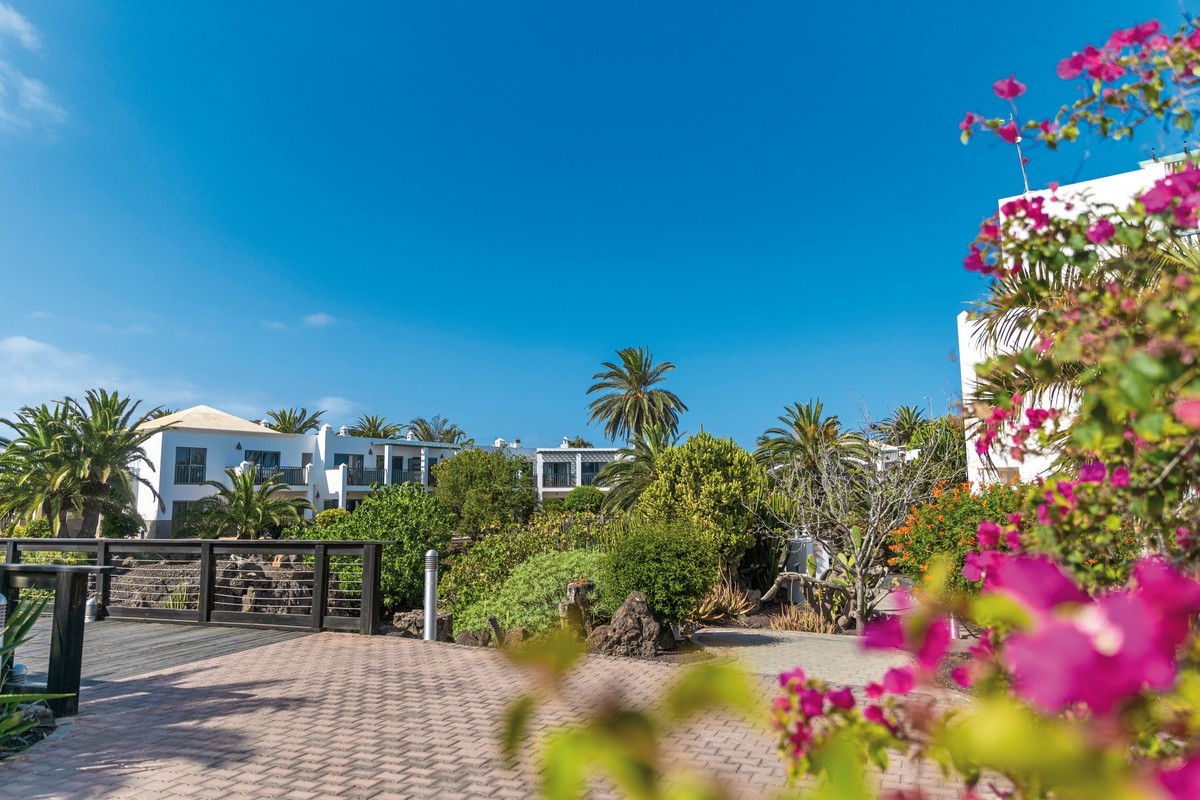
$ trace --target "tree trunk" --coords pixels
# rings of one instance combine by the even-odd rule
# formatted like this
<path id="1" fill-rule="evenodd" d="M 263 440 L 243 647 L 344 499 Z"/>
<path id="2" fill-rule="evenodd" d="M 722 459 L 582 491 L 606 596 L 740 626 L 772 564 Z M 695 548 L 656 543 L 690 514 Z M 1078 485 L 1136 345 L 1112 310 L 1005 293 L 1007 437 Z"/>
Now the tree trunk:
<path id="1" fill-rule="evenodd" d="M 96 538 L 98 534 L 102 507 L 102 498 L 97 496 L 87 496 L 84 501 L 79 538 Z"/>
<path id="2" fill-rule="evenodd" d="M 855 605 L 854 614 L 856 618 L 856 635 L 862 636 L 865 630 L 867 611 L 867 595 L 865 583 L 865 577 L 860 573 L 855 575 L 854 598 Z"/>

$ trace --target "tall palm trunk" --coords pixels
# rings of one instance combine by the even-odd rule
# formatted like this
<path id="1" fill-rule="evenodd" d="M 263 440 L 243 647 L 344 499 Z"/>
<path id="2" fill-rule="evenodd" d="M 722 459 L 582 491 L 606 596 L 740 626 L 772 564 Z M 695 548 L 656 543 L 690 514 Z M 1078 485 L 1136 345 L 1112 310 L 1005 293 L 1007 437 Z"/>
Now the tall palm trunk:
<path id="1" fill-rule="evenodd" d="M 108 494 L 108 485 L 100 484 L 87 490 L 83 498 L 81 524 L 78 536 L 82 538 L 97 538 L 99 534 L 99 529 L 103 504 Z"/>

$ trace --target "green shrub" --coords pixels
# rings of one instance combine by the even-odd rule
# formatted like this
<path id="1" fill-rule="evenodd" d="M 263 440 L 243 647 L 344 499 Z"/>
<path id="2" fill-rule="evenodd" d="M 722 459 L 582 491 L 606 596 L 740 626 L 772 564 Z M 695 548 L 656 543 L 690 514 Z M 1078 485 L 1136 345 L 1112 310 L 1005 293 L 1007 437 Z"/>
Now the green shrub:
<path id="1" fill-rule="evenodd" d="M 562 503 L 565 510 L 575 512 L 589 512 L 596 513 L 600 511 L 604 498 L 604 493 L 594 486 L 578 486 L 570 491 Z"/>
<path id="2" fill-rule="evenodd" d="M 11 532 L 11 538 L 51 538 L 53 534 L 51 523 L 42 516 L 31 521 L 24 525 L 14 525 Z"/>
<path id="3" fill-rule="evenodd" d="M 340 523 L 350 516 L 350 512 L 343 508 L 327 509 L 316 514 L 312 523 L 318 527 L 326 527 Z"/>
<path id="4" fill-rule="evenodd" d="M 504 530 L 510 525 L 526 523 L 537 506 L 537 494 L 533 482 L 533 471 L 528 460 L 519 455 L 511 455 L 501 450 L 490 451 L 467 449 L 433 467 L 433 474 L 436 479 L 435 497 L 453 516 L 456 530 L 459 534 L 474 539 Z"/>
<path id="5" fill-rule="evenodd" d="M 105 513 L 101 521 L 100 535 L 104 538 L 119 539 L 138 538 L 145 528 L 140 517 L 131 511 L 126 511 L 115 513 Z"/>
<path id="6" fill-rule="evenodd" d="M 421 600 L 424 572 L 424 553 L 431 548 L 444 554 L 450 541 L 452 518 L 420 485 L 404 484 L 383 487 L 368 496 L 357 509 L 334 524 L 321 527 L 314 524 L 302 530 L 299 538 L 311 540 L 382 540 L 399 542 L 384 547 L 382 559 L 381 590 L 385 608 L 392 610 L 415 606 Z M 360 568 L 356 558 L 351 565 L 339 557 L 334 563 L 344 589 L 351 587 L 359 581 Z"/>
<path id="7" fill-rule="evenodd" d="M 720 558 L 708 538 L 698 535 L 694 528 L 687 524 L 642 522 L 631 527 L 615 539 L 604 555 L 602 581 L 614 605 L 621 603 L 633 591 L 643 591 L 652 610 L 661 621 L 678 622 L 691 617 L 719 575 Z"/>
<path id="8" fill-rule="evenodd" d="M 590 579 L 597 583 L 594 603 L 603 608 L 605 595 L 601 578 L 603 554 L 594 551 L 568 550 L 542 553 L 530 558 L 513 570 L 497 593 L 465 607 L 454 619 L 454 632 L 488 630 L 488 615 L 496 615 L 502 628 L 523 627 L 536 634 L 549 630 L 559 624 L 558 605 L 565 600 L 567 585 L 578 579 Z"/>
<path id="9" fill-rule="evenodd" d="M 560 497 L 546 498 L 541 501 L 540 506 L 540 511 L 545 514 L 560 514 L 565 512 L 565 499 Z"/>
<path id="10" fill-rule="evenodd" d="M 464 552 L 450 557 L 439 582 L 439 599 L 442 606 L 456 615 L 460 614 L 466 607 L 498 592 L 506 579 L 515 568 L 535 555 L 579 548 L 595 549 L 602 540 L 608 523 L 597 515 L 584 513 L 569 515 L 540 512 L 531 519 L 526 527 L 487 536 L 469 545 Z"/>

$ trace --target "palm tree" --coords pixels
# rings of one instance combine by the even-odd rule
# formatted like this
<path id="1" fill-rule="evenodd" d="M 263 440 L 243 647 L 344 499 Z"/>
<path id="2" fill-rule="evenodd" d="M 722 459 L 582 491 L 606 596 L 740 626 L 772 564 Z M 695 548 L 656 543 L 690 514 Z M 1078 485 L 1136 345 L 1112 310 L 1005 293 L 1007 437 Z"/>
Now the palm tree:
<path id="1" fill-rule="evenodd" d="M 658 461 L 663 453 L 676 445 L 680 436 L 664 425 L 656 424 L 650 426 L 639 439 L 633 440 L 629 447 L 622 448 L 615 459 L 604 466 L 595 478 L 594 485 L 610 488 L 604 499 L 604 508 L 621 511 L 631 510 L 645 489 L 656 479 Z"/>
<path id="2" fill-rule="evenodd" d="M 785 407 L 785 414 L 777 418 L 784 426 L 768 428 L 758 439 L 755 458 L 764 465 L 788 463 L 813 464 L 822 447 L 834 446 L 849 456 L 865 458 L 867 453 L 865 436 L 855 431 L 844 431 L 837 415 L 825 416 L 823 404 L 819 399 L 805 404 L 796 403 Z"/>
<path id="3" fill-rule="evenodd" d="M 95 537 L 98 533 L 102 510 L 110 496 L 133 497 L 132 485 L 135 480 L 143 485 L 161 502 L 153 484 L 130 468 L 141 461 L 154 470 L 143 445 L 164 428 L 153 424 L 155 408 L 135 418 L 140 402 L 101 389 L 87 391 L 83 404 L 69 397 L 64 400 L 71 423 L 70 435 L 63 439 L 65 461 L 55 476 L 55 484 L 78 483 L 81 500 L 81 537 Z"/>
<path id="4" fill-rule="evenodd" d="M 379 439 L 394 439 L 400 435 L 402 429 L 397 425 L 388 423 L 383 416 L 365 415 L 359 418 L 353 427 L 349 428 L 347 433 L 352 436 Z"/>
<path id="5" fill-rule="evenodd" d="M 883 444 L 898 446 L 908 446 L 927 425 L 931 424 L 931 420 L 925 417 L 924 411 L 916 406 L 902 406 L 894 410 L 883 422 L 878 424 L 877 428 L 883 435 Z"/>
<path id="6" fill-rule="evenodd" d="M 256 470 L 249 469 L 239 473 L 236 468 L 226 468 L 225 473 L 229 481 L 228 485 L 220 481 L 205 481 L 202 485 L 216 488 L 216 493 L 198 501 L 182 516 L 182 529 L 187 532 L 195 532 L 204 537 L 218 537 L 232 534 L 238 538 L 253 538 L 262 534 L 274 534 L 287 525 L 301 521 L 301 512 L 313 508 L 305 499 L 296 497 L 276 497 L 276 493 L 288 489 L 279 476 L 270 476 L 256 486 Z"/>
<path id="7" fill-rule="evenodd" d="M 267 426 L 280 433 L 295 434 L 307 433 L 319 429 L 321 422 L 321 416 L 326 412 L 318 411 L 311 415 L 308 414 L 307 409 L 303 407 L 298 410 L 294 408 L 272 410 L 267 412 L 268 421 Z"/>
<path id="8" fill-rule="evenodd" d="M 576 436 L 567 442 L 570 448 L 591 448 L 595 446 L 582 436 Z"/>
<path id="9" fill-rule="evenodd" d="M 67 462 L 64 444 L 71 434 L 71 423 L 67 405 L 60 402 L 52 408 L 45 404 L 35 407 L 24 406 L 11 420 L 0 420 L 13 431 L 13 436 L 0 441 L 4 448 L 0 455 L 0 519 L 29 520 L 40 517 L 49 520 L 54 535 L 61 535 L 65 530 L 65 521 L 68 513 L 80 511 L 82 506 L 78 483 L 69 479 L 69 473 L 63 471 Z"/>
<path id="10" fill-rule="evenodd" d="M 670 361 L 654 366 L 652 354 L 645 348 L 628 347 L 616 352 L 621 363 L 603 362 L 605 369 L 592 376 L 597 382 L 588 389 L 586 393 L 607 392 L 589 404 L 590 416 L 589 422 L 604 420 L 604 435 L 611 440 L 622 438 L 638 440 L 652 426 L 660 424 L 672 433 L 677 432 L 679 414 L 687 410 L 687 406 L 673 393 L 664 389 L 651 387 L 665 380 L 665 374 L 676 368 Z"/>
<path id="11" fill-rule="evenodd" d="M 467 434 L 462 428 L 439 415 L 435 415 L 430 420 L 422 417 L 415 418 L 409 422 L 407 427 L 418 441 L 460 444 L 467 440 Z"/>

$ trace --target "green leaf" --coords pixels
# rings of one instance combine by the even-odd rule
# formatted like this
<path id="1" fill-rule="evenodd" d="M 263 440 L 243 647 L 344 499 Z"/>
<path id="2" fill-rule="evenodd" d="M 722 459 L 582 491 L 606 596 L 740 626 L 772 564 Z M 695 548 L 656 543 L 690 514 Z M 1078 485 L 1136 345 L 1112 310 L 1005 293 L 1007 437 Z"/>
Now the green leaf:
<path id="1" fill-rule="evenodd" d="M 514 701 L 510 706 L 503 722 L 501 734 L 501 748 L 504 759 L 511 764 L 515 763 L 517 754 L 526 737 L 529 721 L 536 706 L 536 700 L 531 695 L 523 695 Z"/>
<path id="2" fill-rule="evenodd" d="M 669 720 L 677 721 L 716 709 L 728 709 L 753 715 L 757 713 L 761 699 L 761 693 L 745 672 L 733 664 L 714 664 L 704 663 L 687 669 L 679 680 L 669 687 L 663 699 L 664 710 Z"/>
<path id="3" fill-rule="evenodd" d="M 542 796 L 548 800 L 579 800 L 584 793 L 586 768 L 595 750 L 595 740 L 589 732 L 568 729 L 557 732 L 548 738 L 542 752 Z"/>

